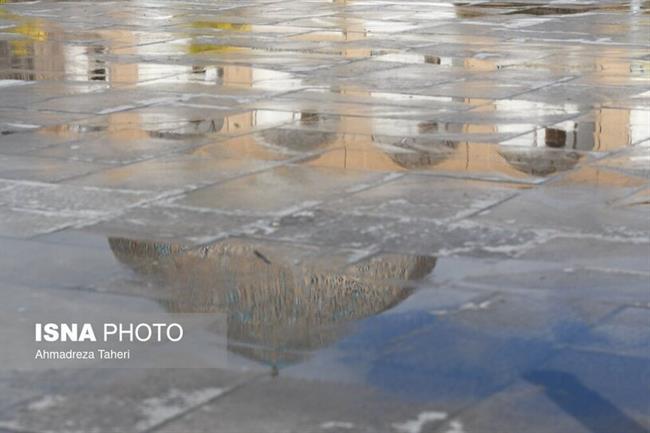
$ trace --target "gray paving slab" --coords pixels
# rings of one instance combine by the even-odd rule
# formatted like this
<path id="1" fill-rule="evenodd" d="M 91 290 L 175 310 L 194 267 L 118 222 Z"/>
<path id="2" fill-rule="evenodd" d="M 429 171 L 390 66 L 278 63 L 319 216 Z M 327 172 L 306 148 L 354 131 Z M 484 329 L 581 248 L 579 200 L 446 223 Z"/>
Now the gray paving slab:
<path id="1" fill-rule="evenodd" d="M 103 431 L 120 432 L 126 431 L 139 432 L 147 431 L 213 400 L 244 382 L 253 378 L 252 374 L 235 374 L 216 369 L 183 369 L 173 370 L 128 369 L 124 370 L 106 370 L 99 379 L 97 372 L 90 370 L 83 371 L 76 370 L 74 375 L 67 373 L 49 373 L 50 389 L 42 389 L 40 394 L 26 403 L 17 405 L 0 413 L 0 425 L 11 430 L 45 431 L 54 429 L 61 431 L 86 431 L 96 429 Z M 18 379 L 7 389 L 11 392 L 15 388 L 41 386 L 38 380 L 42 375 L 32 375 L 34 382 Z M 75 385 L 66 384 L 71 376 L 75 377 Z"/>
<path id="2" fill-rule="evenodd" d="M 79 224 L 81 224 L 86 220 L 82 218 L 60 215 L 44 215 L 37 212 L 32 212 L 12 209 L 3 206 L 0 210 L 0 233 L 4 236 L 19 238 L 29 238 L 41 234 L 49 233 Z"/>
<path id="3" fill-rule="evenodd" d="M 604 271 L 639 272 L 642 276 L 650 267 L 650 258 L 647 254 L 649 246 L 645 243 L 637 243 L 624 239 L 604 239 L 596 237 L 582 237 L 558 236 L 536 245 L 522 252 L 519 256 L 524 259 L 532 259 L 558 263 L 562 264 L 566 268 L 589 268 Z"/>
<path id="4" fill-rule="evenodd" d="M 126 191 L 67 185 L 59 185 L 50 183 L 8 180 L 2 180 L 0 185 L 4 187 L 0 205 L 22 210 L 73 216 L 79 218 L 87 218 L 98 217 L 111 212 L 118 212 L 124 210 L 129 206 L 148 201 L 156 197 L 154 193 L 143 191 Z"/>
<path id="5" fill-rule="evenodd" d="M 155 131 L 136 129 L 129 129 L 113 133 L 98 133 L 93 137 L 89 135 L 82 141 L 54 145 L 31 153 L 31 155 L 49 158 L 56 158 L 89 163 L 118 165 L 142 161 L 176 152 L 180 152 L 202 144 L 203 141 L 190 138 L 170 139 L 158 137 Z"/>
<path id="6" fill-rule="evenodd" d="M 592 390 L 593 383 L 585 384 L 576 379 L 572 374 L 561 371 L 541 370 L 530 374 L 530 382 L 523 380 L 496 394 L 474 407 L 462 412 L 441 427 L 441 431 L 453 430 L 454 426 L 462 426 L 463 431 L 478 431 L 486 433 L 528 431 L 541 433 L 550 431 L 559 432 L 591 432 L 600 429 L 606 431 L 622 429 L 640 432 L 645 431 L 647 423 L 637 412 L 636 417 L 622 411 L 605 396 Z M 570 403 L 569 395 L 577 399 L 578 394 L 587 407 L 593 410 L 597 407 L 603 418 L 585 416 L 585 412 Z M 609 367 L 618 367 L 617 363 L 613 362 Z M 562 392 L 567 400 L 559 396 Z M 634 365 L 634 360 L 629 365 Z"/>
<path id="7" fill-rule="evenodd" d="M 235 214 L 254 215 L 270 215 L 286 213 L 296 209 L 312 206 L 326 200 L 367 185 L 381 182 L 384 178 L 383 174 L 323 168 L 310 168 L 300 165 L 287 165 L 211 187 L 206 187 L 190 193 L 185 197 L 175 200 L 170 204 L 205 209 L 214 209 Z"/>
<path id="8" fill-rule="evenodd" d="M 227 0 L 112 2 L 5 1 L 0 9 L 0 270 L 0 334 L 5 362 L 0 362 L 0 431 L 40 433 L 87 432 L 205 432 L 576 433 L 639 433 L 648 431 L 648 285 L 650 267 L 648 154 L 648 2 L 503 2 Z M 124 364 L 44 364 L 18 350 L 31 347 L 36 319 L 70 321 L 84 314 L 91 320 L 183 320 L 188 332 L 182 343 L 132 347 L 139 357 Z"/>
<path id="9" fill-rule="evenodd" d="M 640 308 L 628 307 L 618 312 L 606 320 L 594 327 L 589 335 L 577 337 L 572 345 L 590 350 L 632 356 L 646 359 L 650 354 L 648 350 L 648 335 L 647 328 L 650 310 L 646 308 Z M 647 307 L 648 303 L 638 302 Z"/>
<path id="10" fill-rule="evenodd" d="M 40 129 L 32 128 L 22 131 L 4 136 L 0 145 L 0 150 L 2 154 L 13 155 L 21 155 L 53 145 L 71 141 L 75 141 L 76 137 L 74 135 L 62 134 L 54 134 L 54 128 L 45 127 Z"/>
<path id="11" fill-rule="evenodd" d="M 206 405 L 202 410 L 194 412 L 167 425 L 160 430 L 164 432 L 206 432 L 215 430 L 233 432 L 315 432 L 338 431 L 381 432 L 399 431 L 399 427 L 404 425 L 404 432 L 413 423 L 417 426 L 422 418 L 422 425 L 431 428 L 439 424 L 442 417 L 447 417 L 443 410 L 435 406 L 418 403 L 405 404 L 370 388 L 351 385 L 334 385 L 304 380 L 288 379 L 280 377 L 243 387 L 215 404 Z"/>
<path id="12" fill-rule="evenodd" d="M 259 217 L 243 215 L 239 216 L 214 212 L 207 210 L 151 205 L 150 206 L 136 207 L 118 216 L 84 227 L 91 232 L 110 236 L 156 240 L 185 240 L 198 244 L 233 235 L 244 233 L 248 230 L 248 226 L 254 226 L 265 219 Z"/>
<path id="13" fill-rule="evenodd" d="M 595 167 L 585 166 L 569 174 L 561 180 L 527 192 L 477 217 L 478 221 L 503 221 L 525 227 L 534 227 L 546 230 L 550 233 L 584 235 L 615 240 L 617 236 L 630 239 L 639 244 L 647 243 L 645 236 L 648 227 L 647 210 L 644 206 L 622 206 L 620 202 L 637 191 L 644 188 L 646 183 L 645 179 Z"/>
<path id="14" fill-rule="evenodd" d="M 187 191 L 266 169 L 272 166 L 272 162 L 247 159 L 219 159 L 203 158 L 190 155 L 179 155 L 164 157 L 104 170 L 94 170 L 95 172 L 84 176 L 80 175 L 65 183 L 110 188 L 161 191 Z"/>
<path id="15" fill-rule="evenodd" d="M 0 279 L 6 284 L 17 284 L 35 287 L 60 287 L 81 288 L 89 286 L 111 275 L 119 274 L 121 270 L 119 264 L 108 249 L 108 242 L 104 240 L 106 246 L 105 250 L 72 245 L 64 246 L 60 244 L 46 243 L 35 241 L 1 238 L 2 251 L 0 255 L 0 261 L 4 270 Z"/>
<path id="16" fill-rule="evenodd" d="M 3 86 L 3 92 L 1 98 L 3 107 L 10 107 L 20 109 L 27 109 L 37 103 L 43 102 L 49 99 L 63 96 L 103 91 L 109 86 L 105 83 L 98 82 L 96 83 L 86 82 L 68 83 L 45 81 L 23 80 L 21 76 L 7 80 Z"/>
<path id="17" fill-rule="evenodd" d="M 505 275 L 498 275 L 487 272 L 481 275 L 468 277 L 468 282 L 479 284 L 485 284 L 489 287 L 502 287 L 506 289 L 519 289 L 540 290 L 544 292 L 556 291 L 577 299 L 583 294 L 588 293 L 591 299 L 607 302 L 634 304 L 638 303 L 643 304 L 647 303 L 649 296 L 647 292 L 647 273 L 618 271 L 612 268 L 566 267 L 562 266 L 552 269 L 518 271 Z M 616 287 L 620 289 L 612 293 L 610 287 Z"/>
<path id="18" fill-rule="evenodd" d="M 0 177 L 6 179 L 10 179 L 51 182 L 58 182 L 67 179 L 85 175 L 106 168 L 103 165 L 68 161 L 50 158 L 38 158 L 26 156 L 12 155 L 4 155 L 0 157 Z"/>
<path id="19" fill-rule="evenodd" d="M 29 109 L 8 108 L 4 107 L 0 111 L 0 126 L 2 135 L 10 135 L 14 133 L 26 132 L 37 129 L 41 127 L 48 127 L 60 125 L 61 123 L 79 120 L 88 116 L 84 114 L 66 113 L 55 111 L 40 111 Z M 29 119 L 28 123 L 25 119 Z"/>
<path id="20" fill-rule="evenodd" d="M 500 184 L 485 183 L 428 176 L 419 176 L 407 175 L 389 182 L 363 190 L 352 197 L 330 202 L 322 207 L 327 210 L 356 214 L 389 217 L 404 215 L 411 217 L 438 220 L 442 222 L 458 220 L 498 204 L 516 195 L 523 186 L 504 183 Z"/>
<path id="21" fill-rule="evenodd" d="M 638 176 L 650 177 L 650 173 L 648 171 L 648 160 L 650 157 L 650 148 L 647 146 L 650 142 L 646 141 L 645 143 L 642 143 L 634 148 L 606 158 L 598 162 L 598 166 L 608 167 L 623 171 L 625 173 Z"/>
<path id="22" fill-rule="evenodd" d="M 502 257 L 513 256 L 526 249 L 532 243 L 538 243 L 543 234 L 532 230 L 513 230 L 505 225 L 476 223 L 464 220 L 452 222 L 406 217 L 383 217 L 359 214 L 346 214 L 313 208 L 275 219 L 253 230 L 254 236 L 297 242 L 306 242 L 321 245 L 339 245 L 351 248 L 382 249 L 395 252 L 445 256 L 449 255 L 466 254 L 472 256 L 489 256 Z"/>

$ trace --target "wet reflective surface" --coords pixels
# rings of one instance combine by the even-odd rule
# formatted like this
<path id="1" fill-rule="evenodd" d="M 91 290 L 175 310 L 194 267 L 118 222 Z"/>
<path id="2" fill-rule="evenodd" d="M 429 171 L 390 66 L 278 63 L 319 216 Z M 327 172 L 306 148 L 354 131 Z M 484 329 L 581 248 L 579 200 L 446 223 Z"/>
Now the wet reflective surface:
<path id="1" fill-rule="evenodd" d="M 649 7 L 646 1 L 524 3 L 520 2 L 346 1 L 96 1 L 0 1 L 0 396 L 0 432 L 147 432 L 638 433 L 650 431 L 650 104 Z M 180 358 L 165 344 L 149 348 L 139 364 L 77 361 L 38 368 L 18 356 L 23 331 L 52 317 L 149 317 L 154 314 L 169 322 L 189 315 L 208 319 L 190 329 Z"/>

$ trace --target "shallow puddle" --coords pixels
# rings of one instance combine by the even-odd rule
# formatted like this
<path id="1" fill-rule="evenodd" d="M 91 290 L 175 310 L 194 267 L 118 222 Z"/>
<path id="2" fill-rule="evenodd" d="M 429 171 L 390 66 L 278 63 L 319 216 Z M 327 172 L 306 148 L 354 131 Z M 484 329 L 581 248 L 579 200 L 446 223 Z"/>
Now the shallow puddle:
<path id="1" fill-rule="evenodd" d="M 112 252 L 118 260 L 155 285 L 164 285 L 160 292 L 170 294 L 163 304 L 172 313 L 219 313 L 227 316 L 228 349 L 233 352 L 277 369 L 302 361 L 310 352 L 331 344 L 340 338 L 354 322 L 382 312 L 400 303 L 413 292 L 412 284 L 432 272 L 437 259 L 416 256 L 383 255 L 348 265 L 345 250 L 338 255 L 316 255 L 314 250 L 299 251 L 279 245 L 233 240 L 188 249 L 173 243 L 110 238 L 109 242 Z"/>
<path id="2" fill-rule="evenodd" d="M 589 4 L 563 3 L 340 0 L 326 1 L 182 0 L 113 2 L 0 0 L 0 331 L 11 342 L 0 356 L 0 431 L 170 432 L 347 431 L 399 433 L 545 432 L 564 433 L 642 433 L 648 430 L 649 349 L 648 246 L 650 112 L 647 1 Z M 183 342 L 131 346 L 132 360 L 39 360 L 31 352 L 36 323 L 76 320 L 178 322 L 187 327 Z"/>

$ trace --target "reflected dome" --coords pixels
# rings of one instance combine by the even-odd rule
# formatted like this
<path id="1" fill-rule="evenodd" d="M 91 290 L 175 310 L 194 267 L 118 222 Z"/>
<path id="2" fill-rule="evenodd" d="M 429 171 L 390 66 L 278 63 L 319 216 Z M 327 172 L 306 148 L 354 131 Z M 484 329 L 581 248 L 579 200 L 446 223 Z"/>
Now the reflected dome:
<path id="1" fill-rule="evenodd" d="M 336 133 L 330 132 L 316 131 L 297 129 L 268 129 L 263 131 L 259 134 L 265 144 L 274 147 L 279 147 L 300 152 L 316 150 L 324 147 L 335 139 Z"/>
<path id="2" fill-rule="evenodd" d="M 401 167 L 410 170 L 431 167 L 436 165 L 446 160 L 454 154 L 458 143 L 451 141 L 436 141 L 415 147 L 414 139 L 402 139 L 396 142 L 394 138 L 378 136 L 374 138 L 376 143 L 392 147 L 394 149 L 386 149 L 385 152 L 393 161 Z"/>
<path id="3" fill-rule="evenodd" d="M 238 239 L 229 239 L 204 247 L 186 249 L 176 243 L 109 238 L 109 243 L 115 257 L 141 275 L 166 288 L 170 294 L 165 303 L 169 311 L 176 313 L 224 313 L 228 318 L 228 346 L 232 351 L 268 364 L 280 366 L 298 361 L 308 352 L 327 345 L 336 340 L 352 322 L 380 313 L 396 305 L 408 297 L 413 291 L 412 281 L 420 279 L 429 274 L 435 266 L 437 260 L 432 257 L 384 254 L 376 256 L 354 265 L 346 265 L 345 257 L 310 252 L 306 256 L 282 245 Z"/>
<path id="4" fill-rule="evenodd" d="M 559 150 L 545 149 L 517 148 L 513 147 L 499 150 L 499 153 L 511 166 L 524 173 L 535 176 L 547 176 L 554 173 L 568 170 L 574 167 L 580 159 L 581 155 L 575 152 L 568 152 Z"/>

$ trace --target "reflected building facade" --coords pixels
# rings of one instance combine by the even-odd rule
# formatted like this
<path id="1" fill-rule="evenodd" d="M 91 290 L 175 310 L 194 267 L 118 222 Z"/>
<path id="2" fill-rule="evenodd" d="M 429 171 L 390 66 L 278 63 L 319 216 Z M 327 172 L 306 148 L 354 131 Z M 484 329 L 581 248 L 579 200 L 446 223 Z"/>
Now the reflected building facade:
<path id="1" fill-rule="evenodd" d="M 421 122 L 409 129 L 396 129 L 401 136 L 391 141 L 385 123 L 391 121 L 360 113 L 358 109 L 331 107 L 337 114 L 328 120 L 328 126 L 321 131 L 322 115 L 313 111 L 253 110 L 211 118 L 183 113 L 152 114 L 139 110 L 105 113 L 103 125 L 91 131 L 106 133 L 112 140 L 112 145 L 130 147 L 134 141 L 153 137 L 167 139 L 200 138 L 221 135 L 241 135 L 238 139 L 225 144 L 246 158 L 272 159 L 273 149 L 299 147 L 301 151 L 327 151 L 316 156 L 307 164 L 354 169 L 388 171 L 423 170 L 476 173 L 497 172 L 514 179 L 529 176 L 544 176 L 573 167 L 582 157 L 582 151 L 606 152 L 624 147 L 648 134 L 648 111 L 601 107 L 594 109 L 588 118 L 551 125 L 541 125 L 534 131 L 506 141 L 499 146 L 486 143 L 436 139 L 437 133 L 476 135 L 507 133 L 510 126 L 486 123 L 449 123 Z M 16 40 L 0 41 L 0 67 L 3 78 L 34 80 L 47 79 L 101 83 L 122 88 L 137 87 L 144 82 L 185 84 L 206 83 L 206 92 L 215 84 L 227 88 L 252 89 L 279 82 L 291 87 L 302 85 L 291 74 L 247 66 L 237 63 L 206 66 L 210 59 L 217 60 L 221 54 L 246 53 L 250 48 L 204 43 L 195 37 L 176 42 L 172 51 L 185 55 L 198 55 L 202 60 L 193 66 L 141 62 L 127 63 L 108 60 L 109 54 L 136 58 L 154 53 L 166 44 L 141 44 L 137 33 L 127 30 L 96 30 L 92 36 L 103 43 L 76 45 L 66 41 L 64 30 L 42 19 L 21 20 L 21 25 L 9 30 L 16 35 Z M 330 40 L 340 42 L 340 56 L 344 59 L 370 58 L 374 53 L 364 45 L 369 35 L 363 19 L 339 14 L 340 26 L 325 34 L 305 34 L 306 40 Z M 550 109 L 580 116 L 582 108 L 568 103 L 555 107 L 543 103 L 520 100 L 493 100 L 449 97 L 449 102 L 459 102 L 481 113 L 510 113 L 520 111 L 542 115 Z M 605 73 L 595 75 L 596 85 L 615 85 L 617 76 L 633 74 L 647 76 L 646 64 L 604 63 L 613 56 L 593 60 Z M 498 70 L 498 62 L 487 58 L 456 58 L 425 55 L 421 62 L 476 71 L 492 72 Z M 197 30 L 250 34 L 256 32 L 255 25 L 222 22 L 198 21 L 192 27 Z M 88 130 L 76 123 L 44 128 L 43 133 L 81 138 Z M 338 94 L 351 97 L 373 97 L 374 93 L 357 86 L 343 85 L 335 90 Z M 248 134 L 260 124 L 286 124 L 297 132 L 265 132 L 261 134 Z M 474 36 L 456 34 L 458 44 L 472 44 Z M 413 145 L 410 137 L 430 137 Z M 318 112 L 326 111 L 328 102 L 324 101 Z M 468 13 L 467 7 L 460 7 L 459 14 Z M 199 148 L 194 155 L 202 155 Z"/>

